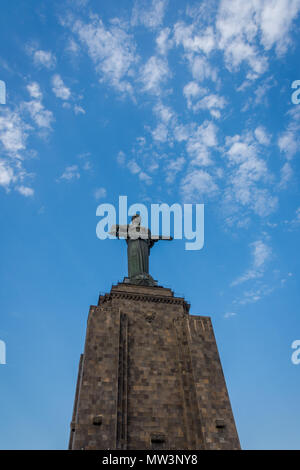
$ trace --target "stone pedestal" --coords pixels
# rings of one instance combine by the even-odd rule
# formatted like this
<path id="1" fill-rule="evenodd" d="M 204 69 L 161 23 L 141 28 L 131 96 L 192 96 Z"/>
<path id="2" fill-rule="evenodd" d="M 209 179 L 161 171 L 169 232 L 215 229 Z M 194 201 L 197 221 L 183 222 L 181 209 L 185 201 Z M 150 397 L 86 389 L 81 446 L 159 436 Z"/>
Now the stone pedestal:
<path id="1" fill-rule="evenodd" d="M 189 315 L 189 306 L 183 298 L 175 297 L 172 290 L 157 286 L 138 286 L 124 282 L 112 287 L 111 292 L 99 298 L 98 306 L 91 306 L 88 319 L 85 349 L 80 361 L 69 448 L 74 449 L 175 449 L 189 450 L 216 449 L 239 449 L 240 445 L 231 408 L 210 318 L 201 316 Z"/>

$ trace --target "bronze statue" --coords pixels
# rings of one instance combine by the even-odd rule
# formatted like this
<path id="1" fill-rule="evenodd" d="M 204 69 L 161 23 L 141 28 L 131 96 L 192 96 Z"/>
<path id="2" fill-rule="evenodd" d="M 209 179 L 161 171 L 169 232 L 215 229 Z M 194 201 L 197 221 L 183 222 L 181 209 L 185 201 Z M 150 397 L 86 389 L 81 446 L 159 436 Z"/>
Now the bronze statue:
<path id="1" fill-rule="evenodd" d="M 157 241 L 162 240 L 172 240 L 172 237 L 156 236 L 151 235 L 151 231 L 147 228 L 141 226 L 141 219 L 140 215 L 136 214 L 132 217 L 130 225 L 116 225 L 112 226 L 110 234 L 120 238 L 125 238 L 127 244 L 128 266 L 128 282 L 141 285 L 156 285 L 155 281 L 149 273 L 149 260 L 150 250 Z"/>

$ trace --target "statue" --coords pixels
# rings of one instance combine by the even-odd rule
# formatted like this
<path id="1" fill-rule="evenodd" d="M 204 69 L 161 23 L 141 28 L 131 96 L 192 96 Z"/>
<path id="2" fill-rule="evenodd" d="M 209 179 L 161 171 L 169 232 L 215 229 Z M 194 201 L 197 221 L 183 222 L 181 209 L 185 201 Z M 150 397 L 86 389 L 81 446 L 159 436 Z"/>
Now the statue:
<path id="1" fill-rule="evenodd" d="M 120 238 L 125 237 L 127 245 L 128 267 L 128 278 L 127 282 L 140 285 L 156 285 L 156 283 L 149 273 L 149 260 L 150 250 L 157 241 L 162 240 L 172 240 L 172 237 L 156 236 L 151 235 L 151 231 L 147 228 L 141 226 L 141 219 L 140 215 L 136 214 L 132 216 L 131 223 L 128 225 L 113 225 L 110 234 Z"/>

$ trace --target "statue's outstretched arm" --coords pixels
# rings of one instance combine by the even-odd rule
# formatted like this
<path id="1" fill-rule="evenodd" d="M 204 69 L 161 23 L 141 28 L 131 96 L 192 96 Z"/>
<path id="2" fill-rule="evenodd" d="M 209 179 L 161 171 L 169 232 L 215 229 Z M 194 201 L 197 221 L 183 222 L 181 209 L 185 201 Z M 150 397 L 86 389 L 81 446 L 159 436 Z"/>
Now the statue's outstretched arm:
<path id="1" fill-rule="evenodd" d="M 155 242 L 159 241 L 160 240 L 165 240 L 169 241 L 173 240 L 173 237 L 169 236 L 159 236 L 151 235 L 151 239 Z"/>
<path id="2" fill-rule="evenodd" d="M 155 236 L 151 235 L 151 237 L 149 247 L 152 248 L 154 244 L 160 240 L 165 240 L 169 241 L 173 240 L 173 237 L 163 236 Z"/>

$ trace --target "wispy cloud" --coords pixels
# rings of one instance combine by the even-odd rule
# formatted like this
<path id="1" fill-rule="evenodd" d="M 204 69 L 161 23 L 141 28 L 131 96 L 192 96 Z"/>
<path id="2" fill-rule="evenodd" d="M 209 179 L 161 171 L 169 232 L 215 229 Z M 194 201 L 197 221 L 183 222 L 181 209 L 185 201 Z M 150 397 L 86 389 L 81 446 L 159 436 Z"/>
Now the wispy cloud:
<path id="1" fill-rule="evenodd" d="M 295 212 L 293 216 L 290 220 L 285 220 L 284 223 L 288 228 L 290 230 L 298 229 L 300 226 L 300 207 L 298 207 Z"/>
<path id="2" fill-rule="evenodd" d="M 32 197 L 34 194 L 34 190 L 32 188 L 21 185 L 16 188 L 19 193 L 26 197 Z"/>
<path id="3" fill-rule="evenodd" d="M 148 92 L 155 95 L 159 95 L 161 91 L 161 84 L 165 83 L 170 74 L 169 68 L 166 60 L 156 56 L 152 56 L 141 68 L 139 78 L 143 85 L 143 91 Z"/>
<path id="4" fill-rule="evenodd" d="M 44 67 L 48 69 L 54 69 L 56 66 L 56 58 L 54 54 L 50 51 L 47 51 L 28 46 L 27 49 L 30 55 L 32 56 L 34 64 L 38 67 Z"/>
<path id="5" fill-rule="evenodd" d="M 35 113 L 33 112 L 31 102 L 21 102 L 19 106 L 12 109 L 8 107 L 0 108 L 0 149 L 1 153 L 0 164 L 0 185 L 8 192 L 12 187 L 25 196 L 33 195 L 34 190 L 22 184 L 24 180 L 30 176 L 24 168 L 23 161 L 32 155 L 32 150 L 27 148 L 27 142 L 29 135 L 35 132 L 35 124 L 40 127 L 42 116 L 38 113 L 46 111 L 42 106 L 38 112 L 35 107 Z M 36 97 L 33 101 L 39 103 L 42 97 L 39 87 L 35 82 L 28 86 L 28 90 L 31 96 Z M 28 109 L 33 119 L 33 124 L 28 122 L 25 118 L 24 114 L 26 114 Z"/>
<path id="6" fill-rule="evenodd" d="M 224 318 L 229 319 L 227 318 L 231 318 L 237 315 L 237 313 L 233 312 L 228 312 L 224 314 Z"/>
<path id="7" fill-rule="evenodd" d="M 12 167 L 8 162 L 4 160 L 0 160 L 0 186 L 1 186 L 7 189 L 14 180 L 15 180 L 14 171 Z"/>
<path id="8" fill-rule="evenodd" d="M 100 76 L 100 81 L 105 81 L 111 85 L 120 92 L 132 94 L 133 90 L 130 80 L 132 75 L 132 67 L 137 61 L 136 48 L 132 36 L 127 33 L 125 25 L 118 19 L 111 20 L 109 26 L 105 26 L 102 20 L 99 16 L 94 14 L 90 17 L 90 22 L 86 23 L 79 19 L 69 25 L 73 32 L 84 47 L 86 47 L 89 55 L 96 67 L 96 71 Z"/>
<path id="9" fill-rule="evenodd" d="M 271 247 L 261 240 L 258 240 L 250 244 L 250 246 L 252 253 L 252 260 L 251 267 L 243 274 L 231 283 L 231 286 L 235 286 L 243 283 L 252 279 L 256 279 L 263 276 L 267 262 L 270 260 L 272 253 Z"/>
<path id="10" fill-rule="evenodd" d="M 264 53 L 274 47 L 277 54 L 280 55 L 286 52 L 287 48 L 291 41 L 290 34 L 291 24 L 298 15 L 300 8 L 300 4 L 299 0 L 276 0 L 278 1 L 268 0 L 258 2 L 255 0 L 250 0 L 246 3 L 238 0 L 221 0 L 216 22 L 217 33 L 219 37 L 219 45 L 224 51 L 224 55 L 227 66 L 230 69 L 239 67 L 242 62 L 247 62 L 255 74 L 259 75 L 266 71 L 268 66 L 267 59 Z"/>
<path id="11" fill-rule="evenodd" d="M 56 180 L 59 181 L 63 180 L 68 181 L 77 180 L 80 178 L 80 174 L 79 170 L 78 165 L 70 165 L 72 166 L 67 166 L 60 177 Z"/>
<path id="12" fill-rule="evenodd" d="M 46 109 L 42 101 L 43 99 L 43 95 L 40 88 L 39 84 L 36 82 L 31 82 L 27 87 L 29 93 L 33 100 L 29 101 L 25 101 L 21 103 L 21 107 L 29 113 L 32 119 L 38 127 L 43 129 L 50 130 L 52 122 L 54 121 L 54 117 L 52 111 Z"/>
<path id="13" fill-rule="evenodd" d="M 226 154 L 228 171 L 230 172 L 227 185 L 226 194 L 227 202 L 232 202 L 247 207 L 259 216 L 264 217 L 275 211 L 278 199 L 268 188 L 268 184 L 272 179 L 272 174 L 268 169 L 266 161 L 263 157 L 264 154 L 258 145 L 257 136 L 257 128 L 256 131 L 256 140 L 251 132 L 247 132 L 244 136 L 238 135 L 231 137 L 227 137 L 226 142 L 227 149 Z M 262 133 L 258 137 L 262 140 Z"/>
<path id="14" fill-rule="evenodd" d="M 74 113 L 77 115 L 83 114 L 82 115 L 86 114 L 86 112 L 84 108 L 82 106 L 78 105 L 74 105 Z"/>
<path id="15" fill-rule="evenodd" d="M 158 53 L 162 55 L 166 55 L 169 50 L 173 47 L 173 39 L 171 35 L 171 28 L 167 27 L 160 30 L 156 38 L 156 42 L 157 48 Z"/>
<path id="16" fill-rule="evenodd" d="M 218 187 L 213 178 L 211 174 L 206 171 L 202 170 L 195 170 L 195 169 L 187 172 L 186 176 L 182 179 L 180 188 L 184 201 L 192 201 L 197 200 L 201 202 L 208 197 L 215 195 L 218 190 Z"/>
<path id="17" fill-rule="evenodd" d="M 216 39 L 214 30 L 211 26 L 207 27 L 205 31 L 201 31 L 200 34 L 198 26 L 196 23 L 188 25 L 182 21 L 178 22 L 174 25 L 174 39 L 177 46 L 182 46 L 186 53 L 201 53 L 209 54 L 216 46 Z"/>
<path id="18" fill-rule="evenodd" d="M 71 97 L 71 91 L 64 83 L 60 75 L 59 74 L 55 74 L 52 78 L 52 90 L 55 95 L 59 98 L 63 100 L 69 100 Z"/>
<path id="19" fill-rule="evenodd" d="M 278 141 L 278 145 L 280 150 L 285 156 L 287 160 L 291 160 L 299 149 L 299 145 L 300 141 L 299 137 L 300 123 L 300 110 L 298 106 L 294 106 L 288 113 L 289 118 L 290 118 L 285 130 L 279 137 Z"/>
<path id="20" fill-rule="evenodd" d="M 96 200 L 98 200 L 106 197 L 107 193 L 106 189 L 103 187 L 99 187 L 101 188 L 97 188 L 94 192 L 94 196 Z"/>
<path id="21" fill-rule="evenodd" d="M 155 29 L 161 25 L 163 21 L 164 16 L 168 2 L 168 0 L 152 0 L 151 2 L 143 0 L 135 0 L 133 9 L 131 22 L 134 27 L 140 24 L 146 27 L 151 29 Z"/>

